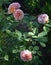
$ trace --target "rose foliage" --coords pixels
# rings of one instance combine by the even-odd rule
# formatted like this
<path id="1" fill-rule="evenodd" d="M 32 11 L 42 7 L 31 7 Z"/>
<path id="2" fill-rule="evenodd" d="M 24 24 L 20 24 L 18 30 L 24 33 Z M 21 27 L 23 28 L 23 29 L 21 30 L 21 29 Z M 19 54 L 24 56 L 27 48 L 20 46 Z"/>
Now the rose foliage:
<path id="1" fill-rule="evenodd" d="M 24 65 L 32 65 L 30 64 L 38 65 L 42 63 L 41 59 L 40 59 L 42 56 L 41 48 L 43 48 L 47 46 L 45 45 L 49 43 L 47 43 L 48 40 L 47 35 L 51 28 L 51 22 L 48 15 L 46 14 L 41 14 L 37 17 L 38 16 L 33 16 L 26 13 L 25 13 L 20 9 L 21 5 L 17 2 L 18 3 L 11 3 L 8 8 L 7 7 L 4 11 L 1 7 L 0 5 L 0 65 L 21 65 L 19 64 Z"/>

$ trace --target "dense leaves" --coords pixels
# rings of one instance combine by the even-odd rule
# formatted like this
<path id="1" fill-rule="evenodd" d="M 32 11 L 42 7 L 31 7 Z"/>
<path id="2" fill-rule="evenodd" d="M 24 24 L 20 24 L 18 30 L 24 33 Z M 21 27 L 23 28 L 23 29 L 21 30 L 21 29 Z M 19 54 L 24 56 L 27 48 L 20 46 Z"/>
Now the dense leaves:
<path id="1" fill-rule="evenodd" d="M 41 48 L 46 47 L 46 44 L 48 40 L 47 35 L 49 31 L 51 30 L 51 21 L 49 20 L 49 23 L 46 24 L 40 24 L 40 23 L 38 23 L 38 21 L 37 21 L 37 17 L 28 14 L 25 14 L 24 18 L 21 21 L 19 20 L 19 21 L 15 21 L 15 20 L 14 18 L 13 15 L 7 13 L 7 9 L 4 10 L 2 7 L 3 1 L 1 1 L 0 8 L 2 9 L 0 10 L 0 63 L 1 65 L 14 65 L 15 64 L 15 65 L 20 65 L 21 64 L 21 65 L 31 65 L 31 64 L 38 65 L 42 63 L 40 58 L 42 56 L 42 53 L 40 48 L 40 46 Z M 27 49 L 30 50 L 32 52 L 32 56 L 33 56 L 32 61 L 29 62 L 24 62 L 20 59 L 20 53 L 23 50 Z M 35 0 L 34 1 L 32 0 L 32 2 L 30 1 L 30 3 L 28 3 L 28 5 L 32 4 L 32 7 L 31 7 L 33 9 L 32 7 L 34 7 L 35 5 L 33 5 L 34 3 L 36 4 L 37 3 L 40 1 L 36 0 L 36 3 L 34 2 Z M 8 0 L 4 0 L 4 3 L 8 4 L 8 3 L 10 3 L 10 1 L 12 1 L 12 0 L 10 0 L 8 1 Z M 42 31 L 39 30 L 42 29 Z M 39 29 L 39 28 L 41 28 Z M 27 1 L 26 1 L 27 2 Z M 32 4 L 33 3 L 33 4 Z M 7 7 L 6 7 L 7 8 Z M 6 11 L 5 10 L 6 10 Z M 31 11 L 32 12 L 32 11 Z"/>

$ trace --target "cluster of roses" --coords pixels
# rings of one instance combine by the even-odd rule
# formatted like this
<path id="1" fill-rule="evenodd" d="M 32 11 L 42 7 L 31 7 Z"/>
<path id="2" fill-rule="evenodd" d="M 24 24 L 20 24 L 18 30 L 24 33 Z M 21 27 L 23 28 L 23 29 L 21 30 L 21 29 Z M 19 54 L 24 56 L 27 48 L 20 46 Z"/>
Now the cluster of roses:
<path id="1" fill-rule="evenodd" d="M 17 2 L 10 4 L 8 8 L 8 12 L 9 14 L 13 14 L 13 15 L 16 21 L 17 20 L 22 20 L 24 16 L 24 12 L 20 9 L 18 9 L 22 6 Z M 28 50 L 24 50 L 20 52 L 20 58 L 24 61 L 31 61 L 32 59 L 32 52 Z M 40 23 L 44 23 L 42 24 L 47 23 L 48 23 L 49 19 L 49 16 L 46 14 L 42 14 L 38 16 L 38 22 Z"/>
<path id="2" fill-rule="evenodd" d="M 17 2 L 10 4 L 8 8 L 8 12 L 9 14 L 13 14 L 13 15 L 15 19 L 15 20 L 19 20 L 23 19 L 24 15 L 24 12 L 20 9 L 19 9 L 21 6 L 18 2 L 16 3 Z"/>
<path id="3" fill-rule="evenodd" d="M 24 16 L 24 12 L 20 9 L 18 9 L 22 6 L 17 2 L 13 2 L 15 3 L 10 4 L 8 8 L 8 12 L 9 14 L 13 14 L 13 15 L 16 21 L 17 20 L 22 20 Z M 42 14 L 38 16 L 38 22 L 41 23 L 48 23 L 49 17 L 47 14 Z"/>

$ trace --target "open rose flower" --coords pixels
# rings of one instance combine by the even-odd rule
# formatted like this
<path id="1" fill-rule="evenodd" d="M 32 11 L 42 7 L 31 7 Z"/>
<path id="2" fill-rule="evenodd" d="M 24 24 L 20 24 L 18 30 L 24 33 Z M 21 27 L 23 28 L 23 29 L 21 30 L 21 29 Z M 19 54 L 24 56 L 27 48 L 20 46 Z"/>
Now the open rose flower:
<path id="1" fill-rule="evenodd" d="M 21 50 L 20 57 L 24 62 L 26 61 L 27 62 L 32 60 L 32 53 L 28 50 L 23 50 L 22 52 Z"/>
<path id="2" fill-rule="evenodd" d="M 10 4 L 8 8 L 8 12 L 9 14 L 14 13 L 15 10 L 21 7 L 21 5 L 17 2 Z"/>
<path id="3" fill-rule="evenodd" d="M 17 20 L 22 20 L 24 16 L 24 12 L 20 9 L 19 9 L 15 10 L 15 11 L 13 15 L 16 21 Z"/>
<path id="4" fill-rule="evenodd" d="M 46 14 L 42 14 L 38 16 L 38 22 L 40 23 L 44 23 L 42 24 L 47 23 L 49 22 L 49 16 Z"/>

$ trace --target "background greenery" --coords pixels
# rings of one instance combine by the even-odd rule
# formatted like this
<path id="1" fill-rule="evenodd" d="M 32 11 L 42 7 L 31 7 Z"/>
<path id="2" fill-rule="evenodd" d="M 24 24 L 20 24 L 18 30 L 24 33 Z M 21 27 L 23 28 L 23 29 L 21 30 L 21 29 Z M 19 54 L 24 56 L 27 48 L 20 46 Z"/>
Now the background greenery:
<path id="1" fill-rule="evenodd" d="M 21 6 L 22 4 L 22 8 L 25 12 L 29 12 L 28 13 L 36 15 L 42 13 L 47 13 L 51 18 L 51 12 L 50 14 L 51 10 L 51 0 L 24 0 L 26 1 L 22 0 L 17 0 L 18 2 L 20 2 Z M 16 1 L 16 0 L 15 0 L 12 1 Z"/>

